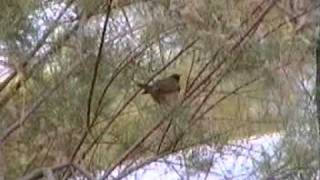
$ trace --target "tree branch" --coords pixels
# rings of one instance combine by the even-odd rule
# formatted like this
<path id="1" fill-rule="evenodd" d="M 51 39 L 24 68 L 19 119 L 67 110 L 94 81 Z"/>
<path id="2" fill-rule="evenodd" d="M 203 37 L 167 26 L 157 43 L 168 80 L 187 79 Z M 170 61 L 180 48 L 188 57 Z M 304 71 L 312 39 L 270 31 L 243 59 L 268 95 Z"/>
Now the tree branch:
<path id="1" fill-rule="evenodd" d="M 111 12 L 111 8 L 112 0 L 110 0 L 109 4 L 108 2 L 108 7 L 103 28 L 101 37 L 100 42 L 100 44 L 97 57 L 94 68 L 93 75 L 89 92 L 88 100 L 87 105 L 87 129 L 90 130 L 91 123 L 90 119 L 91 109 L 92 100 L 94 91 L 95 85 L 97 78 L 99 67 L 101 61 L 101 57 L 104 43 L 105 37 L 106 32 L 110 14 Z"/>

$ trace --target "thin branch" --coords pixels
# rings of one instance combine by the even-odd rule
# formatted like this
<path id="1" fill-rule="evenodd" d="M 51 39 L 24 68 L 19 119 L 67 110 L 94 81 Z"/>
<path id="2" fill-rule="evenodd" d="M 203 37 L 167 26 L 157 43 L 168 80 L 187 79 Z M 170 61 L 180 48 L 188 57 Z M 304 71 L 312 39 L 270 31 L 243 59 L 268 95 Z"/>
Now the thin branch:
<path id="1" fill-rule="evenodd" d="M 186 95 L 188 91 L 191 87 L 189 84 L 190 82 L 191 74 L 193 70 L 194 64 L 196 58 L 196 54 L 194 50 L 193 55 L 193 56 L 189 70 L 186 80 L 186 82 L 184 96 Z M 198 60 L 199 62 L 200 56 L 199 54 Z"/>
<path id="2" fill-rule="evenodd" d="M 257 77 L 243 84 L 236 88 L 235 89 L 224 96 L 220 98 L 220 99 L 210 106 L 202 113 L 197 117 L 195 117 L 196 113 L 194 114 L 193 115 L 188 121 L 190 124 L 189 123 L 189 128 L 186 129 L 188 129 L 194 125 L 194 123 L 201 119 L 218 104 L 225 100 L 232 95 L 236 93 L 240 90 L 250 85 L 258 80 L 259 80 L 260 77 Z M 173 146 L 173 150 L 175 150 L 178 143 L 182 141 L 183 138 L 186 133 L 186 131 L 182 131 L 178 136 Z M 199 105 L 198 107 L 200 107 Z M 196 110 L 195 112 L 197 112 Z"/>
<path id="3" fill-rule="evenodd" d="M 25 74 L 24 78 L 18 80 L 14 85 L 11 91 L 10 91 L 2 97 L 1 96 L 0 103 L 0 108 L 3 107 L 18 90 L 24 82 L 25 82 L 31 77 L 34 70 L 39 64 L 45 62 L 48 58 L 48 56 L 52 54 L 58 50 L 62 47 L 62 43 L 60 43 L 60 44 L 52 48 L 46 55 L 42 57 L 37 61 L 33 64 L 31 64 L 30 70 Z M 73 26 L 73 28 L 69 31 L 62 37 L 63 41 L 63 42 L 68 40 L 71 36 L 72 33 L 76 31 L 79 27 L 79 23 L 77 23 L 77 24 Z"/>
<path id="4" fill-rule="evenodd" d="M 238 27 L 240 28 L 244 25 L 249 21 L 249 17 L 256 16 L 254 15 L 260 13 L 263 5 L 267 2 L 269 1 L 267 0 L 263 0 L 260 2 L 261 3 L 257 5 L 250 14 L 250 16 L 241 22 L 240 26 Z M 236 32 L 235 32 L 231 34 L 227 39 L 230 40 L 236 35 Z"/>
<path id="5" fill-rule="evenodd" d="M 37 109 L 54 93 L 68 78 L 70 76 L 76 66 L 77 67 L 80 63 L 78 62 L 74 64 L 70 69 L 51 90 L 43 90 L 40 97 L 31 107 L 24 115 L 24 116 L 20 118 L 13 124 L 8 128 L 6 129 L 4 133 L 0 138 L 0 146 L 5 142 L 10 135 L 22 126 Z"/>
<path id="6" fill-rule="evenodd" d="M 112 116 L 111 119 L 101 132 L 93 141 L 86 150 L 82 153 L 81 158 L 82 159 L 84 159 L 87 154 L 93 147 L 102 137 L 107 131 L 108 129 L 117 118 L 125 109 L 130 103 L 138 94 L 141 90 L 142 89 L 139 89 L 130 97 L 120 109 L 119 111 L 115 113 L 116 114 Z M 147 82 L 151 82 L 154 78 L 162 72 L 173 63 L 186 51 L 190 48 L 196 43 L 198 39 L 197 39 L 193 41 L 187 46 L 183 49 L 171 60 L 161 69 L 150 78 Z M 75 158 L 81 147 L 85 141 L 86 138 L 88 137 L 89 133 L 88 131 L 85 131 L 81 138 L 70 159 L 70 162 L 73 162 Z"/>
<path id="7" fill-rule="evenodd" d="M 182 151 L 194 148 L 199 147 L 199 144 L 204 144 L 211 143 L 213 139 L 213 137 L 211 137 L 202 140 L 198 142 L 195 142 L 191 144 L 180 147 L 177 149 L 173 149 L 173 151 L 169 151 L 167 150 L 163 151 L 159 154 L 149 158 L 147 158 L 143 160 L 133 167 L 127 169 L 120 173 L 119 174 L 114 180 L 119 180 L 124 178 L 130 174 L 136 171 L 153 162 L 156 162 L 158 159 L 163 158 L 168 155 L 175 153 L 178 153 Z M 226 134 L 229 131 L 224 131 L 220 134 Z M 216 135 L 218 136 L 220 133 L 219 133 L 219 134 Z"/>
<path id="8" fill-rule="evenodd" d="M 160 127 L 166 118 L 163 119 L 152 128 L 140 139 L 133 145 L 131 146 L 129 150 L 124 153 L 109 169 L 105 174 L 102 179 L 105 179 L 114 169 L 117 166 L 125 160 L 131 153 L 151 135 L 154 131 Z M 100 135 L 96 138 L 92 144 L 96 144 L 96 143 L 103 135 L 109 128 L 113 122 L 114 122 L 121 113 L 129 104 L 136 96 L 140 91 L 142 89 L 140 89 L 128 100 L 109 122 L 102 130 Z M 189 49 L 196 43 L 198 39 L 197 39 L 193 41 L 183 49 L 170 61 L 162 68 L 157 72 L 153 75 L 147 83 L 149 82 L 155 77 L 163 71 L 179 58 L 181 55 Z"/>
<path id="9" fill-rule="evenodd" d="M 100 43 L 99 49 L 97 57 L 95 64 L 94 70 L 89 93 L 87 105 L 87 128 L 90 129 L 91 124 L 90 120 L 91 108 L 92 101 L 95 85 L 97 79 L 99 64 L 100 66 L 102 52 L 104 43 L 105 37 L 106 32 L 110 14 L 111 12 L 111 8 L 112 0 L 109 1 L 108 6 L 104 24 L 101 38 Z"/>
<path id="10" fill-rule="evenodd" d="M 267 7 L 265 11 L 263 11 L 261 15 L 259 17 L 253 24 L 249 30 L 248 28 L 248 30 L 232 47 L 230 51 L 231 52 L 233 51 L 241 45 L 247 38 L 250 34 L 254 34 L 253 33 L 257 28 L 261 22 L 262 22 L 265 17 L 276 4 L 277 1 L 280 1 L 278 0 L 272 0 L 272 1 L 268 7 Z"/>
<path id="11" fill-rule="evenodd" d="M 167 125 L 165 130 L 162 135 L 158 146 L 157 153 L 158 155 L 160 153 L 161 147 L 164 140 L 167 134 L 168 133 L 172 123 L 173 119 L 172 117 Z"/>
<path id="12" fill-rule="evenodd" d="M 125 16 L 125 20 L 129 29 L 129 31 L 132 37 L 134 37 L 132 26 L 131 27 L 130 21 L 124 8 L 121 8 L 121 13 L 122 11 L 124 18 Z"/>
<path id="13" fill-rule="evenodd" d="M 157 161 L 157 160 L 166 156 L 172 153 L 168 151 L 169 152 L 162 153 L 152 157 L 148 158 L 142 162 L 138 163 L 138 164 L 131 168 L 129 168 L 122 172 L 115 178 L 113 179 L 116 180 L 120 180 L 124 178 L 135 171 L 137 171 L 137 170 L 142 168 L 152 163 L 153 162 Z"/>
<path id="14" fill-rule="evenodd" d="M 218 100 L 213 104 L 208 107 L 204 112 L 197 117 L 190 118 L 189 122 L 190 121 L 194 121 L 190 124 L 190 126 L 196 122 L 197 121 L 201 119 L 210 111 L 220 103 L 232 95 L 236 94 L 242 89 L 254 83 L 262 78 L 264 74 L 261 74 L 255 78 L 246 82 L 235 89 L 233 91 L 229 92 Z M 186 132 L 182 132 L 178 137 L 176 140 L 175 144 L 173 146 L 173 150 L 175 149 L 175 145 L 176 147 L 178 145 L 178 141 L 179 143 L 183 137 L 185 133 Z M 279 66 L 274 68 L 276 70 L 281 68 L 283 66 Z M 210 93 L 211 92 L 207 93 L 210 94 Z M 200 110 L 199 108 L 198 112 Z M 285 65 L 287 65 L 286 63 Z M 222 79 L 221 77 L 220 79 Z M 196 110 L 195 112 L 197 112 Z"/>
<path id="15" fill-rule="evenodd" d="M 231 48 L 231 51 L 234 51 L 246 38 L 248 36 L 255 30 L 267 14 L 275 4 L 275 2 L 278 0 L 273 0 L 273 1 L 266 9 L 262 14 L 256 21 L 249 29 L 245 34 L 245 35 L 241 37 L 239 41 Z M 212 70 L 207 77 L 202 80 L 186 97 L 185 99 L 189 98 L 194 92 L 198 89 L 207 81 L 208 81 L 217 70 L 220 69 L 225 62 L 225 60 L 222 60 L 217 66 L 217 67 Z M 199 108 L 201 108 L 204 104 L 207 99 L 213 91 L 215 88 L 214 86 L 209 92 L 208 94 L 201 103 L 198 107 L 196 112 L 198 112 Z M 237 58 L 235 58 L 234 62 L 235 62 Z M 216 53 L 214 57 L 218 54 Z M 202 73 L 204 72 L 201 72 L 198 74 Z M 191 118 L 194 118 L 194 114 L 193 117 Z M 238 55 L 240 54 L 239 52 Z M 221 78 L 220 80 L 222 80 Z"/>
<path id="16" fill-rule="evenodd" d="M 196 118 L 194 119 L 198 120 L 204 117 L 204 115 L 205 115 L 215 107 L 216 107 L 216 105 L 220 103 L 232 95 L 236 94 L 238 91 L 254 83 L 260 79 L 262 77 L 257 77 L 253 79 L 249 81 L 248 81 L 245 83 L 236 88 L 235 89 L 224 96 L 222 97 L 213 104 L 211 105 L 202 113 Z"/>
<path id="17" fill-rule="evenodd" d="M 94 119 L 93 117 L 92 125 L 94 124 L 98 116 L 101 112 L 103 109 L 102 105 L 103 101 L 104 98 L 108 90 L 114 81 L 118 76 L 129 64 L 140 56 L 147 48 L 147 46 L 146 45 L 141 51 L 137 53 L 132 57 L 128 60 L 127 60 L 131 53 L 122 61 L 121 62 L 118 69 L 115 70 L 112 75 L 110 80 L 108 82 L 103 89 L 103 91 L 100 96 L 98 101 L 98 105 L 94 114 Z M 122 63 L 122 62 L 126 62 L 123 66 Z M 122 65 L 122 67 L 120 66 Z"/>
<path id="18" fill-rule="evenodd" d="M 209 64 L 216 60 L 219 54 L 222 49 L 222 47 L 218 49 L 211 59 L 211 60 L 208 61 L 202 69 L 201 69 L 192 82 L 189 87 L 190 92 L 185 96 L 185 100 L 186 99 L 189 97 L 207 81 L 208 81 L 215 72 L 223 65 L 225 61 L 223 60 L 218 64 L 216 68 L 215 68 L 201 81 L 200 81 L 196 87 L 192 89 L 192 88 L 196 82 L 209 66 Z"/>
<path id="19" fill-rule="evenodd" d="M 269 11 L 270 11 L 274 4 L 277 0 L 274 0 L 269 6 L 256 21 L 246 33 L 241 37 L 239 41 L 237 41 L 233 47 L 232 46 L 231 51 L 234 51 L 246 38 L 248 36 L 253 33 L 261 22 Z M 189 89 L 191 90 L 195 83 L 205 71 L 208 67 L 211 62 L 215 60 L 220 52 L 220 51 L 225 47 L 221 46 L 214 55 L 211 60 L 206 63 L 205 65 L 199 72 L 196 76 L 195 78 L 190 85 Z M 212 76 L 212 75 L 213 70 L 204 80 L 199 83 L 197 87 L 192 90 L 187 96 L 188 97 L 193 94 L 196 90 Z M 253 11 L 252 14 L 255 14 L 264 2 L 263 0 Z M 248 20 L 246 20 L 240 25 L 242 26 Z M 229 38 L 229 39 L 235 35 L 231 34 Z M 223 62 L 218 66 L 218 67 L 223 65 Z M 218 68 L 215 70 L 214 70 L 215 72 Z"/>
<path id="20" fill-rule="evenodd" d="M 78 164 L 71 163 L 70 165 L 75 169 L 79 171 L 77 172 L 79 172 L 85 177 L 89 180 L 93 180 L 96 178 L 92 178 L 94 177 L 88 172 L 84 169 L 77 165 Z"/>
<path id="21" fill-rule="evenodd" d="M 154 126 L 143 136 L 130 147 L 116 162 L 111 165 L 111 167 L 107 169 L 102 177 L 103 180 L 106 179 L 115 168 L 129 157 L 131 154 L 133 152 L 151 135 L 163 124 L 166 118 L 164 118 L 160 121 Z"/>
<path id="22" fill-rule="evenodd" d="M 289 22 L 291 22 L 299 18 L 308 13 L 310 13 L 315 10 L 319 8 L 320 6 L 320 4 L 317 4 L 317 5 L 310 7 L 312 8 L 307 9 L 304 11 L 296 15 L 289 19 Z M 261 40 L 266 38 L 269 35 L 280 29 L 282 27 L 287 24 L 287 21 L 285 20 L 282 22 L 281 22 L 276 26 L 269 31 L 264 34 L 258 41 L 262 41 Z"/>
<path id="23" fill-rule="evenodd" d="M 70 0 L 65 7 L 59 14 L 52 24 L 48 29 L 47 32 L 44 33 L 42 37 L 38 42 L 33 49 L 26 57 L 26 62 L 25 60 L 22 64 L 22 67 L 25 68 L 28 64 L 29 60 L 35 56 L 35 55 L 39 50 L 45 43 L 47 39 L 52 32 L 54 32 L 55 28 L 58 26 L 58 22 L 66 12 L 69 7 L 73 4 L 74 0 Z M 17 72 L 15 69 L 0 85 L 0 93 L 6 87 L 17 74 Z"/>
<path id="24" fill-rule="evenodd" d="M 104 88 L 104 89 L 98 101 L 98 106 L 95 113 L 93 120 L 93 124 L 91 128 L 93 128 L 95 122 L 99 115 L 103 109 L 103 107 L 101 106 L 105 95 L 109 87 L 113 81 L 120 73 L 122 71 L 121 68 L 112 76 L 112 77 L 109 81 Z M 89 133 L 89 128 L 88 130 L 88 131 L 85 131 L 81 138 L 79 143 L 76 147 L 70 159 L 70 160 L 72 163 L 76 156 L 79 151 L 85 140 L 88 136 L 90 132 Z M 145 47 L 140 53 L 139 51 L 136 55 L 135 53 L 134 57 L 130 59 L 132 60 L 145 50 Z M 120 65 L 121 67 L 122 62 L 125 62 L 126 58 L 120 63 L 119 67 Z M 131 53 L 130 53 L 126 56 L 129 57 Z M 86 153 L 83 153 L 85 154 L 83 156 L 82 155 L 83 159 Z M 127 66 L 125 65 L 124 65 L 123 68 Z M 131 61 L 126 61 L 129 62 Z"/>
<path id="25" fill-rule="evenodd" d="M 218 80 L 212 87 L 204 98 L 200 104 L 196 109 L 193 114 L 194 115 L 191 115 L 190 121 L 192 121 L 192 120 L 200 110 L 202 108 L 209 98 L 213 93 L 218 85 L 222 82 L 223 78 L 230 72 L 233 66 L 231 65 L 235 65 L 235 64 L 238 59 L 238 57 L 236 57 L 225 71 L 219 78 Z"/>

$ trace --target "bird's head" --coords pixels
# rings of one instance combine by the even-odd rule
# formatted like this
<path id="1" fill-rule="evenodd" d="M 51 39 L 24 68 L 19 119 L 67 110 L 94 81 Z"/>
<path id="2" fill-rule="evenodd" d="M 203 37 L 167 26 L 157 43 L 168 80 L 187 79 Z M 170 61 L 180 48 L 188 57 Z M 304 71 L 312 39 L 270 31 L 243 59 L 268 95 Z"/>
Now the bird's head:
<path id="1" fill-rule="evenodd" d="M 175 73 L 176 74 L 173 74 L 169 77 L 173 78 L 179 82 L 180 78 L 180 75 Z"/>

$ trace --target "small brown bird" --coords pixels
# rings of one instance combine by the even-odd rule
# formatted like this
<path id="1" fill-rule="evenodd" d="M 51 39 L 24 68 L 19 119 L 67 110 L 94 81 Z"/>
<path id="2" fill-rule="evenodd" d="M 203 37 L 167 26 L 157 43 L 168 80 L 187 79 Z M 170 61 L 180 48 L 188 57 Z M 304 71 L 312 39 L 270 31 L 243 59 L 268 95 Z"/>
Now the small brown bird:
<path id="1" fill-rule="evenodd" d="M 152 85 L 142 84 L 138 83 L 137 85 L 142 88 L 144 89 L 143 94 L 150 94 L 155 101 L 160 104 L 172 104 L 169 102 L 177 101 L 179 95 L 180 89 L 179 81 L 180 79 L 180 75 L 178 74 L 172 74 L 172 75 L 166 78 L 159 80 L 155 81 Z"/>

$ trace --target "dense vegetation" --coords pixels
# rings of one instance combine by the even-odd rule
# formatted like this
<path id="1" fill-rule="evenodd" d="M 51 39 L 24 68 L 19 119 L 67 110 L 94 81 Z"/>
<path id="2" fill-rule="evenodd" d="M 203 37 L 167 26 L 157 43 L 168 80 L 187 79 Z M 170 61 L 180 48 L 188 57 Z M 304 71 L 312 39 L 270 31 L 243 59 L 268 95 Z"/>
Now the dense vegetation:
<path id="1" fill-rule="evenodd" d="M 268 157 L 256 167 L 263 178 L 315 178 L 319 168 L 319 133 L 315 100 L 316 90 L 316 42 L 319 32 L 316 21 L 320 5 L 316 0 L 218 0 L 134 0 L 63 0 L 59 1 L 13 0 L 0 0 L 0 27 L 0 179 L 15 179 L 23 176 L 38 173 L 39 168 L 46 167 L 60 179 L 98 170 L 112 170 L 120 164 L 128 164 L 128 168 L 137 160 L 148 161 L 202 144 L 211 144 L 222 147 L 231 140 L 280 131 L 283 139 L 277 147 L 279 154 L 275 157 Z M 147 95 L 142 95 L 137 83 L 150 82 L 168 76 L 174 73 L 181 74 L 181 92 L 174 106 L 160 106 Z"/>

